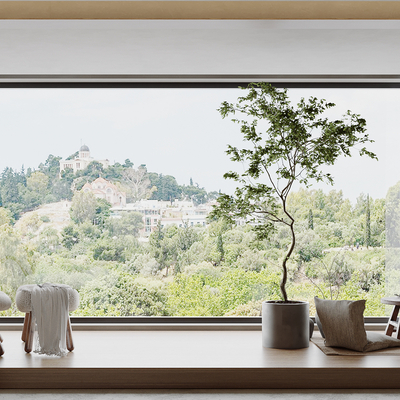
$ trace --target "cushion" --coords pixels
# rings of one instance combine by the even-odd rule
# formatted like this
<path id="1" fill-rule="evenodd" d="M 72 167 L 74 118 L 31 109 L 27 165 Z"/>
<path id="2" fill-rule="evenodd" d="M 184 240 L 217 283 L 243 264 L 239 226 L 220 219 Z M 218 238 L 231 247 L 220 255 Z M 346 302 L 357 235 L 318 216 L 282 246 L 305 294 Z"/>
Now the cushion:
<path id="1" fill-rule="evenodd" d="M 10 308 L 11 306 L 11 300 L 4 292 L 0 291 L 0 311 L 6 310 Z"/>
<path id="2" fill-rule="evenodd" d="M 368 343 L 367 336 L 365 331 L 363 314 L 365 307 L 365 300 L 352 301 L 346 300 L 325 300 L 314 297 L 316 309 L 325 337 L 325 345 L 332 347 L 341 347 L 358 351 L 364 351 Z"/>
<path id="3" fill-rule="evenodd" d="M 31 293 L 34 287 L 38 286 L 34 284 L 24 285 L 19 287 L 16 294 L 16 304 L 19 311 L 26 313 L 32 311 L 31 297 Z M 69 286 L 68 285 L 56 284 L 58 286 L 62 286 L 68 288 L 68 298 L 69 310 L 70 312 L 76 310 L 79 306 L 79 295 L 77 291 Z"/>
<path id="4" fill-rule="evenodd" d="M 378 332 L 365 332 L 363 313 L 365 308 L 365 300 L 354 301 L 344 300 L 335 301 L 331 300 L 324 300 L 314 297 L 317 313 L 321 327 L 325 335 L 325 345 L 331 347 L 341 347 L 353 350 L 367 352 L 379 350 L 391 347 L 400 347 L 400 340 L 394 338 Z"/>
<path id="5" fill-rule="evenodd" d="M 372 351 L 379 350 L 391 347 L 400 347 L 400 340 L 394 338 L 381 333 L 375 332 L 367 332 L 367 337 L 368 343 L 366 347 L 364 348 L 364 352 L 368 352 Z"/>
<path id="6" fill-rule="evenodd" d="M 317 311 L 315 314 L 315 321 L 317 325 L 320 332 L 322 338 L 325 338 L 325 335 L 323 331 L 321 323 L 318 316 Z"/>

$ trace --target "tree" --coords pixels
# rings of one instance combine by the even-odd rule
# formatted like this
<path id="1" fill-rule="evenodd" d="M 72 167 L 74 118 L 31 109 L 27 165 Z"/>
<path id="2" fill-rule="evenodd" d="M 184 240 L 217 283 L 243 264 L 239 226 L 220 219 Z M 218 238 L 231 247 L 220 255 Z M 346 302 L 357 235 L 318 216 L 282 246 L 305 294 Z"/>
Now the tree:
<path id="1" fill-rule="evenodd" d="M 313 214 L 312 209 L 309 209 L 308 226 L 308 228 L 312 230 L 314 229 Z"/>
<path id="2" fill-rule="evenodd" d="M 79 232 L 75 229 L 75 225 L 71 224 L 67 226 L 66 226 L 61 233 L 63 246 L 67 248 L 69 250 L 71 250 L 73 246 L 79 242 Z"/>
<path id="3" fill-rule="evenodd" d="M 71 219 L 77 223 L 83 223 L 84 221 L 88 221 L 93 222 L 96 215 L 98 205 L 95 197 L 92 192 L 87 192 L 79 191 L 74 194 L 72 201 L 70 212 Z"/>
<path id="4" fill-rule="evenodd" d="M 128 158 L 126 159 L 125 160 L 125 161 L 123 165 L 124 168 L 132 168 L 134 164 L 131 162 L 129 158 Z"/>
<path id="5" fill-rule="evenodd" d="M 386 246 L 389 248 L 400 248 L 400 225 L 398 221 L 400 221 L 400 181 L 393 186 L 389 188 L 386 197 Z"/>
<path id="6" fill-rule="evenodd" d="M 18 188 L 18 183 L 21 183 L 17 172 L 14 172 L 12 168 L 6 167 L 1 176 L 1 193 L 2 203 L 4 207 L 9 203 L 20 203 L 20 196 Z"/>
<path id="7" fill-rule="evenodd" d="M 205 189 L 200 187 L 191 185 L 192 186 L 186 186 L 184 185 L 180 187 L 181 189 L 182 195 L 192 200 L 195 205 L 203 204 L 207 202 L 207 193 Z"/>
<path id="8" fill-rule="evenodd" d="M 316 261 L 313 266 L 316 277 L 311 277 L 306 274 L 307 277 L 318 290 L 324 299 L 327 297 L 326 289 L 329 291 L 329 298 L 332 300 L 337 300 L 342 286 L 351 279 L 353 268 L 346 254 L 342 251 L 334 251 L 325 261 L 321 258 Z M 323 286 L 318 284 L 314 278 L 321 277 L 323 281 L 329 287 L 324 290 Z"/>
<path id="9" fill-rule="evenodd" d="M 118 240 L 118 238 L 104 237 L 98 240 L 97 240 L 94 246 L 93 253 L 93 258 L 96 260 L 112 261 L 125 262 L 125 256 L 124 252 L 125 248 L 125 240 Z"/>
<path id="10" fill-rule="evenodd" d="M 319 235 L 310 229 L 308 230 L 302 229 L 296 236 L 296 249 L 299 259 L 299 264 L 310 261 L 316 258 L 323 258 L 323 251 L 326 246 L 321 239 Z"/>
<path id="11" fill-rule="evenodd" d="M 40 171 L 49 177 L 49 182 L 50 184 L 58 180 L 59 175 L 60 171 L 60 160 L 63 158 L 50 154 L 45 162 L 45 164 L 40 164 L 39 169 Z"/>
<path id="12" fill-rule="evenodd" d="M 123 179 L 126 183 L 130 190 L 130 197 L 134 203 L 142 199 L 146 199 L 150 198 L 152 194 L 155 189 L 151 187 L 151 182 L 148 176 L 146 168 L 141 166 L 136 169 L 132 168 L 128 168 L 123 171 L 122 174 Z"/>
<path id="13" fill-rule="evenodd" d="M 373 246 L 381 246 L 384 244 L 386 232 L 385 215 L 386 210 L 385 203 L 385 199 L 376 199 L 373 203 L 371 213 L 371 240 Z"/>
<path id="14" fill-rule="evenodd" d="M 76 152 L 67 157 L 66 160 L 73 160 L 79 156 L 79 151 L 76 151 Z"/>
<path id="15" fill-rule="evenodd" d="M 220 255 L 220 259 L 222 262 L 224 258 L 224 254 L 223 241 L 222 234 L 219 234 L 217 238 L 217 251 L 218 251 Z"/>
<path id="16" fill-rule="evenodd" d="M 248 94 L 238 98 L 237 104 L 222 103 L 219 112 L 223 118 L 240 113 L 243 119 L 234 118 L 232 122 L 239 123 L 244 139 L 248 145 L 241 149 L 234 146 L 228 145 L 227 153 L 233 161 L 241 163 L 245 170 L 242 174 L 231 171 L 224 175 L 224 179 L 233 179 L 238 185 L 233 195 L 221 195 L 212 213 L 215 216 L 224 216 L 232 220 L 236 218 L 245 218 L 254 225 L 259 238 L 267 238 L 276 228 L 276 224 L 281 224 L 290 228 L 291 240 L 282 262 L 282 280 L 280 286 L 281 294 L 284 301 L 288 301 L 286 290 L 287 274 L 287 263 L 293 252 L 296 240 L 294 225 L 295 220 L 287 206 L 287 200 L 293 186 L 296 181 L 308 187 L 312 181 L 323 181 L 333 184 L 332 174 L 322 172 L 322 166 L 331 165 L 341 156 L 351 156 L 351 149 L 358 144 L 362 145 L 371 141 L 366 131 L 366 121 L 358 115 L 347 111 L 342 119 L 332 120 L 320 115 L 336 105 L 311 96 L 307 101 L 303 97 L 295 107 L 290 104 L 286 89 L 279 90 L 266 83 L 253 83 L 248 86 Z M 363 146 L 359 151 L 360 156 L 365 155 L 373 159 L 377 159 L 376 155 Z"/>
<path id="17" fill-rule="evenodd" d="M 48 191 L 49 177 L 42 172 L 36 171 L 27 178 L 26 183 L 26 190 L 24 194 L 25 205 L 29 208 L 37 206 L 43 203 L 45 198 Z"/>
<path id="18" fill-rule="evenodd" d="M 43 223 L 40 218 L 37 212 L 30 212 L 23 215 L 19 222 L 19 229 L 22 235 L 26 236 L 27 235 L 33 236 L 38 230 Z"/>
<path id="19" fill-rule="evenodd" d="M 117 182 L 121 180 L 122 179 L 122 175 L 124 168 L 124 166 L 117 162 L 112 165 L 110 165 L 105 169 L 103 177 L 107 180 L 109 180 L 113 182 Z"/>
<path id="20" fill-rule="evenodd" d="M 8 290 L 15 290 L 23 283 L 26 276 L 32 273 L 32 267 L 30 263 L 30 258 L 26 247 L 21 243 L 21 239 L 17 233 L 13 229 L 10 225 L 5 224 L 0 226 L 0 271 L 2 278 L 2 285 L 4 290 L 7 285 Z"/>
<path id="21" fill-rule="evenodd" d="M 137 212 L 125 212 L 121 214 L 120 218 L 109 218 L 107 224 L 107 228 L 109 229 L 111 236 L 127 235 L 138 236 L 140 231 L 143 227 L 142 214 Z"/>
<path id="22" fill-rule="evenodd" d="M 96 161 L 91 161 L 84 170 L 78 171 L 77 171 L 76 175 L 78 176 L 82 176 L 86 178 L 90 181 L 92 181 L 104 175 L 104 168 L 102 164 L 100 162 Z"/>
<path id="23" fill-rule="evenodd" d="M 73 193 L 71 189 L 71 186 L 72 182 L 67 182 L 69 181 L 63 179 L 55 182 L 52 187 L 52 196 L 53 194 L 55 202 L 62 200 L 71 200 L 73 195 Z"/>
<path id="24" fill-rule="evenodd" d="M 5 207 L 0 207 L 0 226 L 3 225 L 11 225 L 12 221 L 12 217 L 10 211 L 4 208 Z"/>
<path id="25" fill-rule="evenodd" d="M 39 237 L 39 241 L 38 250 L 41 253 L 49 254 L 49 255 L 56 251 L 60 244 L 60 242 L 57 230 L 51 227 L 48 227 L 42 231 Z"/>
<path id="26" fill-rule="evenodd" d="M 166 269 L 166 276 L 168 276 L 169 268 L 172 265 L 176 262 L 178 254 L 178 242 L 182 241 L 180 248 L 181 247 L 187 245 L 187 240 L 185 240 L 185 237 L 180 238 L 178 232 L 178 228 L 174 225 L 170 225 L 162 228 L 160 223 L 155 231 L 151 234 L 149 238 L 149 243 L 151 247 L 152 253 L 155 259 L 158 263 L 160 269 Z"/>
<path id="27" fill-rule="evenodd" d="M 148 175 L 151 182 L 151 186 L 157 188 L 152 194 L 151 199 L 155 200 L 164 201 L 171 201 L 175 199 L 179 199 L 181 196 L 181 188 L 178 184 L 173 176 L 154 173 L 149 173 Z"/>
<path id="28" fill-rule="evenodd" d="M 136 277 L 130 274 L 113 270 L 111 270 L 106 273 L 98 276 L 88 282 L 80 291 L 80 308 L 84 311 L 85 315 L 110 316 L 118 316 L 141 315 L 145 316 L 156 315 L 167 315 L 166 307 L 167 301 L 165 293 L 165 286 L 163 282 L 141 277 Z"/>
<path id="29" fill-rule="evenodd" d="M 367 195 L 366 206 L 366 216 L 365 235 L 365 244 L 367 247 L 371 246 L 371 228 L 370 209 L 370 202 L 369 195 Z"/>
<path id="30" fill-rule="evenodd" d="M 193 227 L 189 225 L 187 221 L 184 221 L 183 226 L 183 227 L 178 228 L 176 239 L 176 243 L 179 250 L 184 252 L 185 251 L 189 250 L 193 243 L 199 240 L 199 235 L 198 235 Z"/>
<path id="31" fill-rule="evenodd" d="M 96 200 L 96 204 L 95 215 L 93 221 L 94 224 L 103 227 L 110 216 L 111 212 L 111 210 L 110 212 L 111 204 L 106 200 L 101 198 L 97 198 Z"/>

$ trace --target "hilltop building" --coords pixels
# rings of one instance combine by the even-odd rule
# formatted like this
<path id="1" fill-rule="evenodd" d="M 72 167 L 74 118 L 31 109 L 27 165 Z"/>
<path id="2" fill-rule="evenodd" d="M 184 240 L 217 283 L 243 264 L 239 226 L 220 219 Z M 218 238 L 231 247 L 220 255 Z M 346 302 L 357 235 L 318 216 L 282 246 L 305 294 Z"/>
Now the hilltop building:
<path id="1" fill-rule="evenodd" d="M 81 145 L 78 156 L 74 159 L 70 160 L 60 160 L 60 174 L 64 170 L 68 168 L 72 168 L 74 173 L 78 172 L 77 171 L 85 169 L 92 161 L 96 161 L 102 164 L 104 168 L 107 168 L 110 164 L 108 159 L 104 160 L 96 160 L 90 156 L 90 151 L 87 145 Z"/>
<path id="2" fill-rule="evenodd" d="M 110 203 L 114 207 L 126 207 L 126 193 L 119 190 L 117 186 L 101 177 L 99 177 L 91 183 L 86 183 L 82 189 L 85 193 L 92 192 L 96 198 L 100 198 L 104 199 Z"/>

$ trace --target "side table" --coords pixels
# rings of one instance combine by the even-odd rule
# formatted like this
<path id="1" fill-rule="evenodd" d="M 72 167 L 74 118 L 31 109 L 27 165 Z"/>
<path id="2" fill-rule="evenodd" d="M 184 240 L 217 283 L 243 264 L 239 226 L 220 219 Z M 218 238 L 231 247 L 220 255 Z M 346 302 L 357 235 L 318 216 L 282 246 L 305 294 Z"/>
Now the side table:
<path id="1" fill-rule="evenodd" d="M 397 320 L 400 308 L 400 297 L 394 296 L 392 297 L 385 297 L 381 299 L 381 303 L 394 306 L 390 317 L 389 318 L 386 328 L 385 333 L 387 336 L 391 336 L 394 331 L 396 332 L 396 338 L 400 340 L 400 335 L 399 322 Z"/>

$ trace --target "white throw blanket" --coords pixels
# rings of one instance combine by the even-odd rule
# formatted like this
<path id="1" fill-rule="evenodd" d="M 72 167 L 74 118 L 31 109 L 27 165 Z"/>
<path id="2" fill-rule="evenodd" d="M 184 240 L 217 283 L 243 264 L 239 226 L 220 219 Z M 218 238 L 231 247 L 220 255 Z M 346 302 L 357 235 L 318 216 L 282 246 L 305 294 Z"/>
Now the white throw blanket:
<path id="1" fill-rule="evenodd" d="M 54 285 L 47 282 L 42 285 L 38 285 L 33 288 L 31 294 L 33 326 L 36 326 L 37 333 L 35 343 L 35 348 L 34 352 L 41 354 L 63 356 L 67 354 L 66 339 L 67 322 L 69 317 L 68 300 L 68 290 L 69 286 L 65 285 Z"/>

